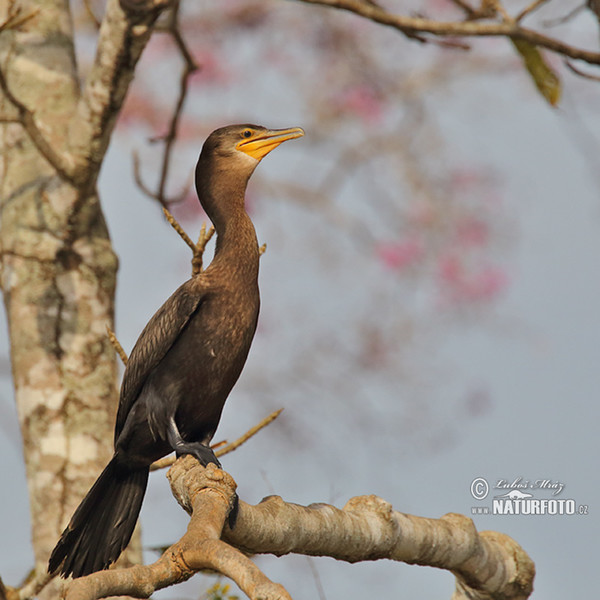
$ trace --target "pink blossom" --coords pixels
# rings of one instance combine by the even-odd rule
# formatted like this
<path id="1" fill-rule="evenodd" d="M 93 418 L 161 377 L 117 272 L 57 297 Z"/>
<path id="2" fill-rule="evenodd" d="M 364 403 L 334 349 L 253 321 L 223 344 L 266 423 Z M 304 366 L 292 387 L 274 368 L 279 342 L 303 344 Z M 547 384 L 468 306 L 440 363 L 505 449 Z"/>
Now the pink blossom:
<path id="1" fill-rule="evenodd" d="M 508 282 L 508 278 L 504 270 L 496 266 L 488 265 L 472 276 L 465 286 L 465 290 L 467 293 L 467 298 L 471 300 L 492 300 L 501 292 L 506 288 Z"/>
<path id="2" fill-rule="evenodd" d="M 391 269 L 402 270 L 418 261 L 423 255 L 424 251 L 422 243 L 419 239 L 413 237 L 402 241 L 394 242 L 390 242 L 379 244 L 377 248 L 377 254 L 385 266 Z"/>
<path id="3" fill-rule="evenodd" d="M 455 255 L 444 255 L 439 259 L 438 268 L 439 275 L 443 283 L 453 286 L 457 286 L 461 285 L 464 279 L 464 270 L 459 258 Z"/>
<path id="4" fill-rule="evenodd" d="M 508 281 L 505 271 L 496 265 L 487 265 L 475 270 L 468 270 L 457 255 L 451 254 L 441 257 L 438 263 L 438 274 L 440 283 L 445 300 L 452 303 L 486 301 L 491 301 L 506 288 Z"/>
<path id="5" fill-rule="evenodd" d="M 482 246 L 486 244 L 489 238 L 489 226 L 483 221 L 475 217 L 469 217 L 464 219 L 458 224 L 456 233 L 458 242 L 464 246 Z"/>
<path id="6" fill-rule="evenodd" d="M 357 115 L 364 120 L 372 123 L 379 120 L 382 115 L 382 104 L 373 89 L 365 85 L 358 85 L 346 89 L 339 101 L 342 108 Z"/>

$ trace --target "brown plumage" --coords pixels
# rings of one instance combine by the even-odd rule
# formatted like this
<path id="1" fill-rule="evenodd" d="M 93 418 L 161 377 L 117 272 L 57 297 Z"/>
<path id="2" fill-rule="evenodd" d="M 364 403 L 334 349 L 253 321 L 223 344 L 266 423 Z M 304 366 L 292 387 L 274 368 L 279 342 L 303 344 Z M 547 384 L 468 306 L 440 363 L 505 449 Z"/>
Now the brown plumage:
<path id="1" fill-rule="evenodd" d="M 240 375 L 255 332 L 259 310 L 258 270 L 259 254 L 255 230 L 244 206 L 245 189 L 250 176 L 262 158 L 282 142 L 303 135 L 302 129 L 270 130 L 254 125 L 232 125 L 214 131 L 205 142 L 196 169 L 196 187 L 200 202 L 215 226 L 217 237 L 215 256 L 208 268 L 180 286 L 149 321 L 132 350 L 124 375 L 115 429 L 114 456 L 78 508 L 51 555 L 48 571 L 78 577 L 106 568 L 116 560 L 131 538 L 146 489 L 150 463 L 172 452 L 194 455 L 202 464 L 219 463 L 209 445 L 217 427 L 226 398 Z"/>

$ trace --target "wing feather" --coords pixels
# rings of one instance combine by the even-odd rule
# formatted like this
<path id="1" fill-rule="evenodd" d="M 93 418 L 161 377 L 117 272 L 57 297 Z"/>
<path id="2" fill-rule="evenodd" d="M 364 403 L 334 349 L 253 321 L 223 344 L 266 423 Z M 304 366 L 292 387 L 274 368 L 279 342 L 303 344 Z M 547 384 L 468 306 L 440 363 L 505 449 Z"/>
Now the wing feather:
<path id="1" fill-rule="evenodd" d="M 205 295 L 199 287 L 197 281 L 190 279 L 177 289 L 158 310 L 150 320 L 140 335 L 130 355 L 125 371 L 121 388 L 120 399 L 115 428 L 115 443 L 124 425 L 127 417 L 149 375 L 165 356 L 198 309 Z"/>

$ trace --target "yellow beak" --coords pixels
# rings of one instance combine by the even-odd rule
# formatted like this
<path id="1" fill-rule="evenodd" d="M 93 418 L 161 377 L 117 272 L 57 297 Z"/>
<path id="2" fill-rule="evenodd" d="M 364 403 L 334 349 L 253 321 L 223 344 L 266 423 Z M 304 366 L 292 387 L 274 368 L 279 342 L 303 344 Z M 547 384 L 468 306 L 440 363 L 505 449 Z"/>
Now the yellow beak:
<path id="1" fill-rule="evenodd" d="M 257 132 L 255 136 L 251 138 L 242 140 L 236 145 L 236 149 L 241 151 L 259 161 L 270 152 L 284 142 L 289 140 L 298 138 L 304 135 L 303 129 L 298 127 L 286 129 L 270 130 Z"/>

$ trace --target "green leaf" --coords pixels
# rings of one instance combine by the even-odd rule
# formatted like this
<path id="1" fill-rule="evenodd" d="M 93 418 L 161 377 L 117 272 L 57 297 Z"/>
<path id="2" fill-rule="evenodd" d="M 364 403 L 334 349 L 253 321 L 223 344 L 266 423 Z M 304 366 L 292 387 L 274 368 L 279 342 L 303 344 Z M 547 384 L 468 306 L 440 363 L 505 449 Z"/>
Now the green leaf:
<path id="1" fill-rule="evenodd" d="M 543 56 L 536 46 L 527 41 L 511 38 L 511 41 L 522 58 L 525 66 L 537 88 L 544 97 L 552 106 L 556 106 L 560 100 L 562 89 L 560 79 L 550 66 L 546 63 Z"/>

